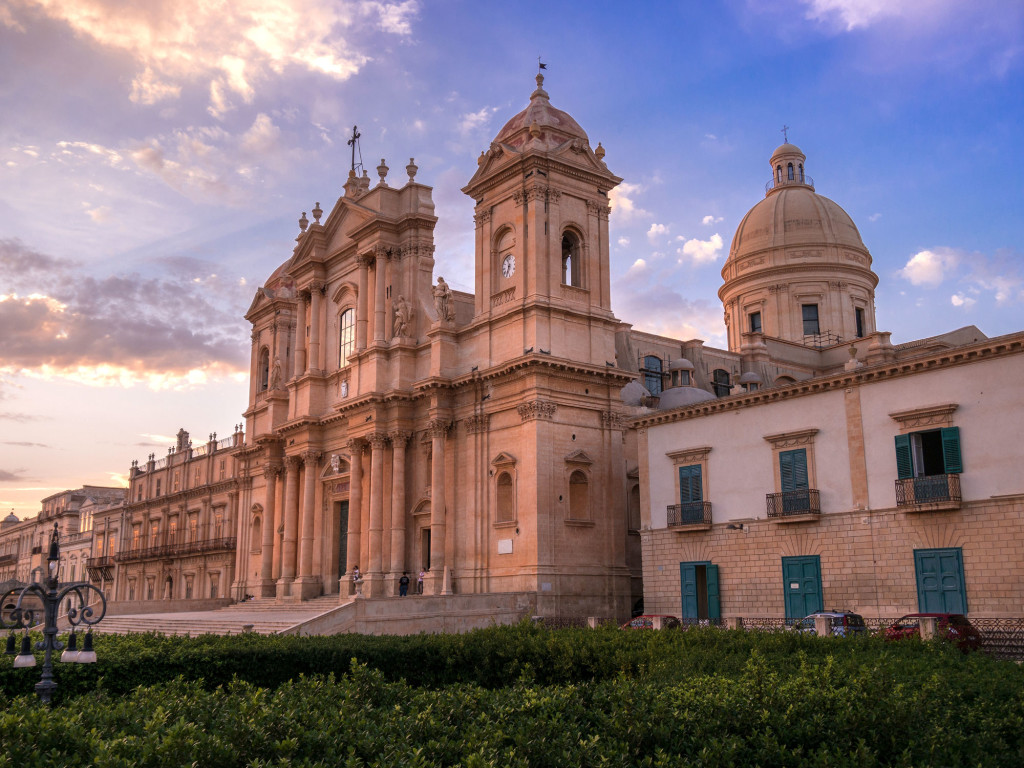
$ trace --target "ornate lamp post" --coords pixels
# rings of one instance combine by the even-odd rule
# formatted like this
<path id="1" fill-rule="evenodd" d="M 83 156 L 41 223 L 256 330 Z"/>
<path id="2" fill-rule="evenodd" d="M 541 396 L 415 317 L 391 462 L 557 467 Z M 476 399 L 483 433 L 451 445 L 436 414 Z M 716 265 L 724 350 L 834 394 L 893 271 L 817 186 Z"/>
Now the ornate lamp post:
<path id="1" fill-rule="evenodd" d="M 103 592 L 91 584 L 74 583 L 61 588 L 58 580 L 60 559 L 58 525 L 54 523 L 47 560 L 48 570 L 42 586 L 36 583 L 9 590 L 0 600 L 0 628 L 11 630 L 7 640 L 7 654 L 15 654 L 15 630 L 23 630 L 21 651 L 14 660 L 14 667 L 34 667 L 36 662 L 31 650 L 28 630 L 42 619 L 44 639 L 36 643 L 36 649 L 44 651 L 41 681 L 34 687 L 42 701 L 49 704 L 57 685 L 53 680 L 52 656 L 54 651 L 64 650 L 60 660 L 64 662 L 94 663 L 97 658 L 92 646 L 91 628 L 105 617 L 106 601 Z M 67 645 L 57 639 L 58 629 L 57 624 L 59 608 L 66 599 L 71 603 L 66 617 L 72 629 Z M 76 631 L 79 626 L 88 627 L 82 650 L 77 650 Z M 88 604 L 90 596 L 99 598 L 99 605 L 94 608 Z"/>

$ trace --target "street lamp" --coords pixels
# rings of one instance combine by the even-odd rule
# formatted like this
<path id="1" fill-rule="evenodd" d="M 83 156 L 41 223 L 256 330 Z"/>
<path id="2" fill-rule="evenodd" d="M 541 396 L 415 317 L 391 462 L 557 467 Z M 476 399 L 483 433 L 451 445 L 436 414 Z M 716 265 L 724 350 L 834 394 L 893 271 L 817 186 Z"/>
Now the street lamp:
<path id="1" fill-rule="evenodd" d="M 91 584 L 74 583 L 61 588 L 58 580 L 60 559 L 58 526 L 55 521 L 47 559 L 48 570 L 42 586 L 36 583 L 9 590 L 0 601 L 0 628 L 11 630 L 7 640 L 7 654 L 14 655 L 16 642 L 15 631 L 21 629 L 23 633 L 20 651 L 14 661 L 14 668 L 34 667 L 36 662 L 31 649 L 28 630 L 37 624 L 42 613 L 44 639 L 36 643 L 36 649 L 44 651 L 41 681 L 34 687 L 42 701 L 49 704 L 57 685 L 53 680 L 52 653 L 63 649 L 61 662 L 94 663 L 97 657 L 93 650 L 91 627 L 102 620 L 106 611 L 106 601 L 103 592 Z M 72 603 L 66 617 L 72 628 L 67 645 L 57 639 L 58 609 L 66 598 Z M 79 626 L 88 627 L 81 650 L 77 650 L 76 631 Z M 89 605 L 89 597 L 99 597 L 99 605 L 95 608 Z"/>

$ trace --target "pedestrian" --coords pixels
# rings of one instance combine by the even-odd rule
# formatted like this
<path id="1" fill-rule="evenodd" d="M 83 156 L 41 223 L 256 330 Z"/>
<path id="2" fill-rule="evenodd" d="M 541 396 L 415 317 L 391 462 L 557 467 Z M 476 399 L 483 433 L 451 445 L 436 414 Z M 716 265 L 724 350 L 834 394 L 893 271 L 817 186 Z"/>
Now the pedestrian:
<path id="1" fill-rule="evenodd" d="M 426 575 L 425 570 L 421 570 L 418 575 L 417 584 L 417 594 L 423 595 L 424 580 Z"/>
<path id="2" fill-rule="evenodd" d="M 407 572 L 403 572 L 403 574 L 399 580 L 399 592 L 401 597 L 407 596 L 410 580 Z"/>

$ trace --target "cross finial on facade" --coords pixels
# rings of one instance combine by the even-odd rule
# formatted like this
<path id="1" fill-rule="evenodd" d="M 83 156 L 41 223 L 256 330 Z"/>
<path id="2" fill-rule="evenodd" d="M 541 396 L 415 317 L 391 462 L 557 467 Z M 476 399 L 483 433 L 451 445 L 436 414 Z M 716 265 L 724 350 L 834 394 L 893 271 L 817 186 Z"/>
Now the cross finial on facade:
<path id="1" fill-rule="evenodd" d="M 781 132 L 783 132 L 784 136 L 784 142 L 788 144 L 788 130 L 789 126 L 785 125 L 781 128 Z"/>
<path id="2" fill-rule="evenodd" d="M 356 170 L 355 156 L 358 145 L 358 139 L 362 136 L 357 130 L 357 126 L 353 126 L 351 138 L 347 142 L 348 146 L 352 147 L 351 160 L 351 170 L 354 171 Z M 360 150 L 360 161 L 361 159 L 361 148 Z"/>

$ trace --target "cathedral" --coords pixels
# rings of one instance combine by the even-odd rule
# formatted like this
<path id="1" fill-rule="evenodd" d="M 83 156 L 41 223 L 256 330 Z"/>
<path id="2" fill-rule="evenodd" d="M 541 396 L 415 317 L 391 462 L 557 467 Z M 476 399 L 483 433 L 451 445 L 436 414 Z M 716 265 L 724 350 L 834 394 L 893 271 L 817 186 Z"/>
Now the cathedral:
<path id="1" fill-rule="evenodd" d="M 249 402 L 233 436 L 194 448 L 184 429 L 166 458 L 133 464 L 126 508 L 96 523 L 108 548 L 90 560 L 90 578 L 112 581 L 116 600 L 218 605 L 251 597 L 286 603 L 396 597 L 403 583 L 426 595 L 491 599 L 512 596 L 528 616 L 626 618 L 643 603 L 648 611 L 711 620 L 727 615 L 800 617 L 827 604 L 877 616 L 940 607 L 999 614 L 1023 598 L 1024 572 L 1009 579 L 999 552 L 1023 540 L 1024 499 L 1011 458 L 1020 453 L 1005 414 L 1023 406 L 1018 388 L 1024 333 L 990 340 L 974 326 L 895 346 L 875 324 L 873 260 L 851 217 L 816 190 L 803 151 L 787 142 L 771 153 L 765 194 L 740 222 L 721 275 L 728 349 L 640 332 L 612 313 L 608 194 L 620 181 L 571 115 L 553 107 L 540 74 L 526 108 L 508 121 L 485 150 L 463 191 L 475 201 L 474 293 L 452 290 L 435 260 L 432 189 L 419 181 L 414 160 L 394 176 L 382 159 L 376 183 L 352 170 L 332 210 L 303 213 L 294 251 L 260 286 L 245 316 L 252 329 Z"/>

